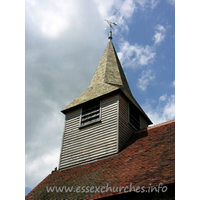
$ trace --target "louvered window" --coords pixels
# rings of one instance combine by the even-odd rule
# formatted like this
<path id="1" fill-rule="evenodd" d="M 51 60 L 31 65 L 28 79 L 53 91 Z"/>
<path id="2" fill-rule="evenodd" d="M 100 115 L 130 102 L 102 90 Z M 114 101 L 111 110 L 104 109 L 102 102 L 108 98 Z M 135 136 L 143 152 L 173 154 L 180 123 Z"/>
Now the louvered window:
<path id="1" fill-rule="evenodd" d="M 137 130 L 138 129 L 140 129 L 140 115 L 137 109 L 134 105 L 129 105 L 129 121 L 132 126 Z"/>
<path id="2" fill-rule="evenodd" d="M 95 122 L 100 121 L 100 104 L 99 102 L 97 103 L 86 106 L 82 108 L 81 122 L 81 126 L 84 126 Z"/>

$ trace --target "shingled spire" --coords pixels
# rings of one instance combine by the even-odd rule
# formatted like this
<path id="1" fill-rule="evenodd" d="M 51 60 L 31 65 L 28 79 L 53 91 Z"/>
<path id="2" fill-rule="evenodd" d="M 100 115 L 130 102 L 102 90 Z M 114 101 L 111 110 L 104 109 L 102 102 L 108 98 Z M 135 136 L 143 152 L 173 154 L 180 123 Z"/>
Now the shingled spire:
<path id="1" fill-rule="evenodd" d="M 116 86 L 119 88 L 124 88 L 131 96 L 131 92 L 129 87 L 127 81 L 120 63 L 114 47 L 112 42 L 111 39 L 108 43 L 106 48 L 101 59 L 94 75 L 89 86 L 90 87 L 92 87 L 98 84 L 106 83 L 112 85 Z"/>
<path id="2" fill-rule="evenodd" d="M 117 90 L 121 90 L 130 101 L 148 118 L 145 113 L 133 97 L 127 81 L 121 65 L 111 39 L 110 39 L 103 54 L 96 70 L 88 88 L 88 89 L 84 92 L 65 108 L 61 111 L 64 113 L 69 109 L 101 96 L 102 96 Z"/>

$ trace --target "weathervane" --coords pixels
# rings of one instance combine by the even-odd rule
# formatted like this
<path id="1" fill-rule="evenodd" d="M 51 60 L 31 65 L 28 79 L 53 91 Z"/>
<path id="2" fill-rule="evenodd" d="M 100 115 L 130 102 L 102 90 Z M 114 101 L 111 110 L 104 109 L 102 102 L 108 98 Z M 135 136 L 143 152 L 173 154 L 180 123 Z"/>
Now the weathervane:
<path id="1" fill-rule="evenodd" d="M 118 24 L 111 21 L 105 19 L 105 21 L 109 24 L 110 28 L 110 33 L 108 39 L 112 40 L 112 28 L 114 31 L 113 25 L 117 26 L 116 25 Z"/>

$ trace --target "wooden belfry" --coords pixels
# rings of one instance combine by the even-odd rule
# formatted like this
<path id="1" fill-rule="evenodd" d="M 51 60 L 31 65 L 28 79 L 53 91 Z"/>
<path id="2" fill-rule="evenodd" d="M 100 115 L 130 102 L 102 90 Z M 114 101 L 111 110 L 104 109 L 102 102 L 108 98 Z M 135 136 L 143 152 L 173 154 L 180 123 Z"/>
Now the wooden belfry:
<path id="1" fill-rule="evenodd" d="M 110 38 L 98 66 L 87 90 L 78 97 L 61 111 L 65 114 L 65 127 L 63 135 L 62 145 L 59 164 L 59 170 L 87 163 L 99 159 L 114 155 L 118 153 L 129 139 L 132 134 L 136 134 L 136 130 L 147 127 L 152 123 L 151 121 L 134 98 L 132 94 L 116 52 L 112 40 L 112 33 Z"/>

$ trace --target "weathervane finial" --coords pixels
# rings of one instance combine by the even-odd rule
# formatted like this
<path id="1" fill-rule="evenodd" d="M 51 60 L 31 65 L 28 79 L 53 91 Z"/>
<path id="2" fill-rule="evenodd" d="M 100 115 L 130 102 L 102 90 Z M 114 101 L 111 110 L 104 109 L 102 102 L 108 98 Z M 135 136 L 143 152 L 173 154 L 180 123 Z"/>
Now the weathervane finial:
<path id="1" fill-rule="evenodd" d="M 109 36 L 108 39 L 112 40 L 112 28 L 114 31 L 113 25 L 117 26 L 116 25 L 118 24 L 111 21 L 105 19 L 105 21 L 109 24 L 110 28 Z"/>

